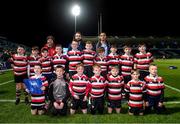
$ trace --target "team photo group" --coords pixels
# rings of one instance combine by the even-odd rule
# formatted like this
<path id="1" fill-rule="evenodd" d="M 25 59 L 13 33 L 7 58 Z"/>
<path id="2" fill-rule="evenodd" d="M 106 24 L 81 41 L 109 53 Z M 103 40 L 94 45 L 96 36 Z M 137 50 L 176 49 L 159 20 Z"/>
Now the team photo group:
<path id="1" fill-rule="evenodd" d="M 149 52 L 148 52 L 145 44 L 139 44 L 137 48 L 138 52 L 133 55 L 131 46 L 125 45 L 121 54 L 120 55 L 116 44 L 110 44 L 107 40 L 106 33 L 103 32 L 99 34 L 99 41 L 95 42 L 89 41 L 83 41 L 80 32 L 76 32 L 68 48 L 67 53 L 63 53 L 63 46 L 60 44 L 55 44 L 55 39 L 52 35 L 47 37 L 47 42 L 40 50 L 38 46 L 32 46 L 31 55 L 27 56 L 25 48 L 22 46 L 18 46 L 16 54 L 12 55 L 10 61 L 13 69 L 16 86 L 16 96 L 15 105 L 22 104 L 20 99 L 24 98 L 24 101 L 30 109 L 32 115 L 50 114 L 55 116 L 60 115 L 74 114 L 81 110 L 83 114 L 109 114 L 114 113 L 113 111 L 118 114 L 121 113 L 123 107 L 122 101 L 127 101 L 128 109 L 128 115 L 142 115 L 151 113 L 152 110 L 159 114 L 165 111 L 164 100 L 164 82 L 162 77 L 158 76 L 158 66 L 153 63 L 153 55 Z M 21 96 L 22 93 L 25 96 Z"/>

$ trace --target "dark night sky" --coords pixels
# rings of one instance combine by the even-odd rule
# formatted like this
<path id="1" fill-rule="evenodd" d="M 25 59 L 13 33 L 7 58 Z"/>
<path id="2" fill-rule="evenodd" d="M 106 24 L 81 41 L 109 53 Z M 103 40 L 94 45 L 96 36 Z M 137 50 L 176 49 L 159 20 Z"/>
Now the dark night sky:
<path id="1" fill-rule="evenodd" d="M 122 35 L 133 36 L 131 35 L 140 36 L 150 36 L 148 35 L 163 36 L 167 35 L 174 36 L 180 36 L 178 32 L 180 28 L 180 21 L 179 17 L 180 8 L 178 7 L 179 3 L 167 2 L 163 1 L 158 3 L 154 0 L 135 3 L 138 2 L 126 1 L 126 2 L 118 0 L 53 0 L 1 0 L 0 5 L 0 36 L 4 36 L 13 41 L 25 44 L 30 46 L 35 45 L 41 46 L 45 43 L 45 39 L 47 35 L 54 35 L 58 43 L 61 43 L 66 46 L 71 40 L 74 32 L 74 18 L 71 13 L 71 7 L 74 3 L 78 3 L 81 7 L 81 13 L 77 20 L 77 30 L 82 32 L 83 35 L 97 35 L 97 15 L 101 12 L 103 16 L 103 31 L 107 33 L 107 35 Z"/>

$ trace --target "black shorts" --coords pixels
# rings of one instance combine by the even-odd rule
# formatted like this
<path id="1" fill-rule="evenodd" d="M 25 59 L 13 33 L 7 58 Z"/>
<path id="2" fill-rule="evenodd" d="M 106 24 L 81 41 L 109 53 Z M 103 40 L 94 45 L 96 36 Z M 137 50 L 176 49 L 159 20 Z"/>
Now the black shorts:
<path id="1" fill-rule="evenodd" d="M 79 95 L 80 99 L 77 99 L 73 98 L 71 104 L 71 109 L 77 110 L 80 106 L 81 109 L 87 109 L 87 101 L 83 101 L 84 96 L 80 96 Z"/>
<path id="2" fill-rule="evenodd" d="M 15 84 L 16 83 L 23 83 L 23 80 L 28 78 L 27 75 L 28 74 L 23 74 L 25 75 L 18 75 L 20 76 L 14 75 Z"/>
<path id="3" fill-rule="evenodd" d="M 60 115 L 66 115 L 67 113 L 67 108 L 68 110 L 67 103 L 64 103 L 64 107 L 61 109 L 56 109 L 53 104 L 53 107 L 52 105 L 51 112 L 54 116 L 55 115 L 59 114 Z"/>
<path id="4" fill-rule="evenodd" d="M 144 79 L 148 74 L 149 76 L 149 72 L 147 71 L 140 70 L 140 75 L 139 79 L 142 81 L 144 81 Z"/>
<path id="5" fill-rule="evenodd" d="M 124 83 L 127 84 L 131 79 L 131 75 L 126 75 L 128 76 L 123 76 L 124 80 Z"/>
<path id="6" fill-rule="evenodd" d="M 84 66 L 84 73 L 87 77 L 88 75 L 88 78 L 90 78 L 94 75 L 92 66 Z"/>
<path id="7" fill-rule="evenodd" d="M 113 108 L 121 108 L 121 100 L 109 100 L 108 103 L 108 107 Z"/>
<path id="8" fill-rule="evenodd" d="M 91 114 L 95 114 L 97 110 L 100 114 L 103 114 L 104 108 L 104 104 L 105 100 L 104 102 L 104 97 L 98 97 L 100 98 L 91 99 Z"/>
<path id="9" fill-rule="evenodd" d="M 77 73 L 77 71 L 69 71 L 69 76 L 71 79 L 73 75 Z"/>
<path id="10" fill-rule="evenodd" d="M 147 95 L 147 99 L 149 103 L 149 107 L 152 107 L 157 108 L 160 101 L 161 95 L 157 96 L 151 96 Z"/>
<path id="11" fill-rule="evenodd" d="M 108 75 L 107 71 L 102 71 L 101 74 L 106 80 L 107 78 L 107 73 Z"/>
<path id="12" fill-rule="evenodd" d="M 40 110 L 44 110 L 44 105 L 42 106 L 32 106 L 31 104 L 31 110 L 36 110 L 34 109 Z"/>
<path id="13" fill-rule="evenodd" d="M 140 107 L 129 107 L 129 112 L 132 113 L 137 114 L 145 112 L 144 111 L 143 107 L 139 108 Z"/>

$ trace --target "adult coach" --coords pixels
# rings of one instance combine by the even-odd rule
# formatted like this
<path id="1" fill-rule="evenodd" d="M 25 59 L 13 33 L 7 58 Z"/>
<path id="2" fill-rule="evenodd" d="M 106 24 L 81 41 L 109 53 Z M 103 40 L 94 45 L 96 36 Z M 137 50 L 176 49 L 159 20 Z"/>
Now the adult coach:
<path id="1" fill-rule="evenodd" d="M 49 56 L 51 56 L 52 57 L 55 53 L 55 42 L 54 44 L 55 38 L 54 37 L 50 35 L 51 36 L 47 36 L 46 41 L 47 39 L 47 43 L 43 46 L 46 47 L 48 50 Z"/>
<path id="2" fill-rule="evenodd" d="M 107 33 L 104 32 L 100 33 L 99 38 L 99 40 L 96 45 L 96 52 L 98 48 L 103 47 L 105 50 L 105 56 L 107 56 L 109 52 L 110 48 L 110 44 L 108 43 L 106 34 Z"/>
<path id="3" fill-rule="evenodd" d="M 76 32 L 73 37 L 73 40 L 76 40 L 78 43 L 78 50 L 82 51 L 84 48 L 85 44 L 83 43 L 82 36 L 80 32 Z M 68 51 L 72 50 L 71 43 L 68 48 Z"/>

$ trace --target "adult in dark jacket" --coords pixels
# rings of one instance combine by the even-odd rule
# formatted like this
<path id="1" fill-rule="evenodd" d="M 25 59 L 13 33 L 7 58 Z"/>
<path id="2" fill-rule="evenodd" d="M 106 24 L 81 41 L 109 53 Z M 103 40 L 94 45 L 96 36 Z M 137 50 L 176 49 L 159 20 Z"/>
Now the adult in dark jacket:
<path id="1" fill-rule="evenodd" d="M 105 55 L 106 57 L 109 53 L 110 49 L 110 45 L 108 41 L 107 42 L 107 38 L 106 33 L 102 32 L 101 34 L 100 32 L 99 39 L 99 40 L 96 45 L 96 52 L 98 48 L 103 47 L 105 50 Z"/>
<path id="2" fill-rule="evenodd" d="M 76 32 L 73 38 L 73 40 L 79 41 L 78 42 L 78 46 L 79 44 L 78 49 L 78 50 L 82 51 L 84 49 L 85 45 L 85 44 L 82 39 L 82 36 L 80 32 Z M 71 44 L 69 44 L 68 49 L 68 51 L 72 50 Z"/>

